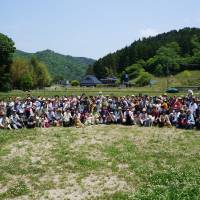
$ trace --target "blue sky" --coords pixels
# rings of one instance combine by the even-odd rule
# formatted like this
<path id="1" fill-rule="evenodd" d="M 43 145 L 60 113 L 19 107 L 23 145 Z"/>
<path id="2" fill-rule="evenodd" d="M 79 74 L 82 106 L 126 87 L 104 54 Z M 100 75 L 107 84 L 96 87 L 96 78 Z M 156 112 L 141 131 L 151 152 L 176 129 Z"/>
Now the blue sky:
<path id="1" fill-rule="evenodd" d="M 179 29 L 185 27 L 200 27 L 200 0 L 0 0 L 0 32 L 6 34 L 14 40 L 17 48 L 24 51 L 33 52 L 49 49 L 68 55 L 89 57 L 97 59 L 111 52 L 113 52 L 127 45 L 131 44 L 134 40 L 151 35 L 155 35 L 159 33 L 166 32 L 172 29 Z"/>

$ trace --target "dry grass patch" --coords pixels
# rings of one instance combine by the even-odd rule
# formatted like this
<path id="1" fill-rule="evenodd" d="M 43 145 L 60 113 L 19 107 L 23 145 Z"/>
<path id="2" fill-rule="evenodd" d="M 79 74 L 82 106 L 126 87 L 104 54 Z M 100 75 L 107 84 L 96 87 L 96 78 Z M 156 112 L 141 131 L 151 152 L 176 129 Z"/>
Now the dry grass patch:
<path id="1" fill-rule="evenodd" d="M 15 133 L 7 131 L 0 131 L 0 199 L 121 199 L 196 199 L 200 198 L 200 178 L 200 134 L 196 131 L 188 131 L 173 129 L 145 128 L 133 126 L 110 125 L 112 126 L 100 125 L 98 126 L 90 126 L 83 129 L 69 128 L 57 128 L 26 130 L 20 130 Z"/>

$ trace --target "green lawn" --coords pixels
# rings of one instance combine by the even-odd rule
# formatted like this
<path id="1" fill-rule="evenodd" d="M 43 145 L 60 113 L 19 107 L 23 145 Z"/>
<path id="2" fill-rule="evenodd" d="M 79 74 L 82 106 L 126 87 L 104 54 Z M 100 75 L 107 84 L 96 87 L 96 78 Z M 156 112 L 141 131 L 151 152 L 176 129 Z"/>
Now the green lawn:
<path id="1" fill-rule="evenodd" d="M 117 200 L 138 199 L 200 199 L 200 132 L 194 131 L 171 129 L 147 128 L 110 125 L 101 125 L 97 126 L 89 126 L 84 129 L 68 128 L 56 128 L 27 130 L 27 129 L 12 131 L 0 131 L 0 199 L 90 199 L 113 199 Z"/>
<path id="2" fill-rule="evenodd" d="M 57 95 L 61 96 L 68 95 L 66 96 L 76 95 L 80 95 L 84 93 L 88 96 L 93 95 L 91 96 L 96 96 L 101 91 L 105 95 L 123 96 L 130 95 L 137 95 L 141 94 L 144 95 L 157 96 L 161 95 L 165 93 L 165 89 L 158 88 L 155 86 L 151 87 L 147 86 L 148 87 L 142 87 L 122 88 L 117 88 L 119 87 L 111 88 L 89 88 L 73 87 L 65 89 L 66 88 L 57 87 L 57 89 L 48 89 L 48 88 L 44 90 L 31 90 L 30 92 L 26 92 L 18 90 L 14 90 L 9 92 L 0 92 L 0 100 L 5 99 L 9 97 L 17 97 L 15 96 L 26 97 L 28 93 L 35 97 L 40 96 L 49 97 Z M 186 95 L 187 92 L 179 92 L 181 93 L 172 94 L 168 94 L 169 96 L 178 95 L 178 96 L 182 95 Z M 198 96 L 199 96 L 199 92 L 195 92 L 194 94 Z"/>

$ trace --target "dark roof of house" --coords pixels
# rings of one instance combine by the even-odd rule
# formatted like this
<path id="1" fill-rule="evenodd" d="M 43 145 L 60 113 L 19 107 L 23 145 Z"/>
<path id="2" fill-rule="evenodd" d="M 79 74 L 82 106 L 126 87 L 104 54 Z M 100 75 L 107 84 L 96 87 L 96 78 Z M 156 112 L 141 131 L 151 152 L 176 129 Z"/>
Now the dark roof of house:
<path id="1" fill-rule="evenodd" d="M 80 83 L 81 85 L 85 84 L 83 85 L 87 84 L 85 85 L 91 85 L 102 84 L 102 82 L 97 79 L 94 75 L 88 75 L 84 77 L 84 78 Z"/>

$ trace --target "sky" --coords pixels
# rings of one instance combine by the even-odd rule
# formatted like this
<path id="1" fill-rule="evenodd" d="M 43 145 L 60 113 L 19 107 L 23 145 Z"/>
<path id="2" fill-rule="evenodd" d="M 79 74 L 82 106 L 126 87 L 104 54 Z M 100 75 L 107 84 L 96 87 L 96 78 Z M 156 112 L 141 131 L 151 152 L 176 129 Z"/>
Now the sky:
<path id="1" fill-rule="evenodd" d="M 28 52 L 34 52 L 49 49 L 62 54 L 76 56 L 87 57 L 97 59 L 117 50 L 122 48 L 143 37 L 153 36 L 157 34 L 169 31 L 173 29 L 177 30 L 184 27 L 200 27 L 200 0 L 0 0 L 0 32 L 12 38 L 15 43 L 16 48 Z"/>

